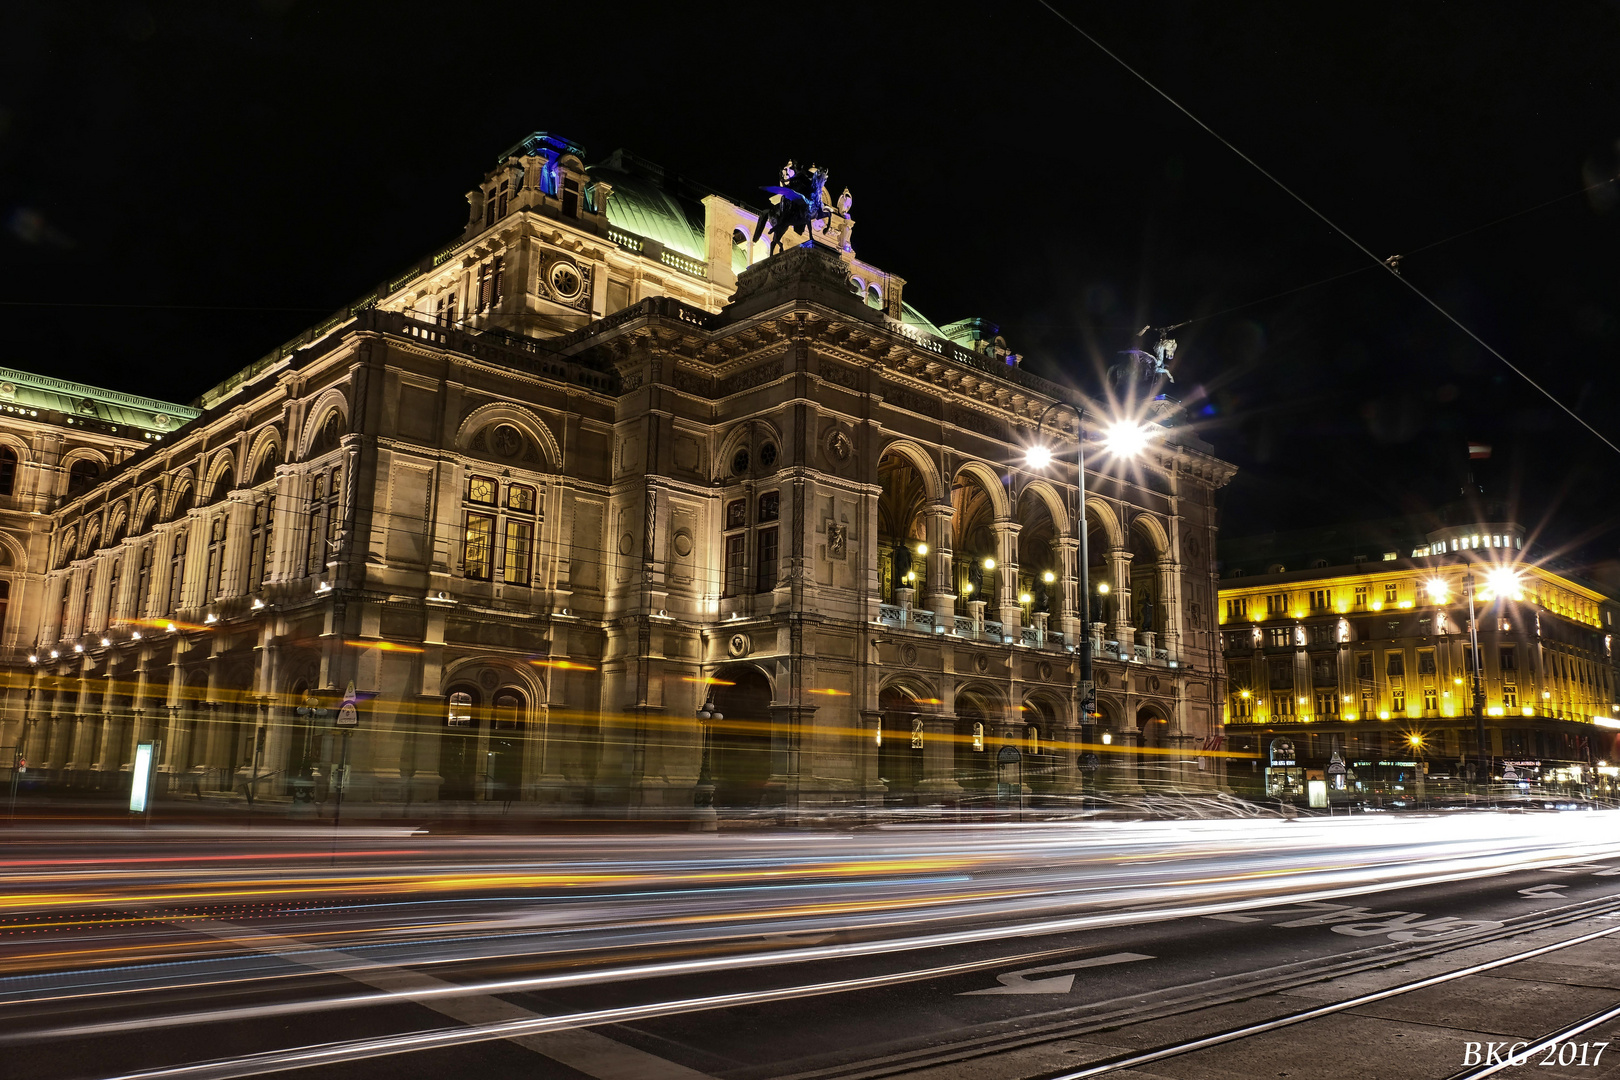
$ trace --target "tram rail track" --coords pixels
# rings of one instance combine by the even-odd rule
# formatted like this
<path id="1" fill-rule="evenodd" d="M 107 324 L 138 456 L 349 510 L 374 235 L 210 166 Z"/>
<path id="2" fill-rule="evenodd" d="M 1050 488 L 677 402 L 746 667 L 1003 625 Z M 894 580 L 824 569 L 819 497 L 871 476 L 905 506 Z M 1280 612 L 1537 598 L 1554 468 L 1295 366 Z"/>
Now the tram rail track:
<path id="1" fill-rule="evenodd" d="M 1445 940 L 1415 944 L 1386 944 L 1355 951 L 1327 964 L 1314 958 L 1218 978 L 1183 987 L 1137 996 L 1129 1006 L 1098 1012 L 1094 1003 L 1055 1011 L 1067 1018 L 1029 1026 L 1027 1016 L 1018 1018 L 1017 1034 L 989 1033 L 982 1036 L 851 1063 L 788 1073 L 778 1071 L 739 1074 L 739 1080 L 875 1080 L 950 1065 L 1132 1025 L 1167 1019 L 1214 1007 L 1381 969 L 1386 969 L 1607 915 L 1620 915 L 1620 892 L 1529 914 L 1495 929 L 1472 931 Z M 1086 1022 L 1077 1023 L 1072 1017 L 1085 1013 Z M 1619 931 L 1618 927 L 1594 935 L 1600 937 Z M 1083 1072 L 1074 1076 L 1103 1075 Z"/>

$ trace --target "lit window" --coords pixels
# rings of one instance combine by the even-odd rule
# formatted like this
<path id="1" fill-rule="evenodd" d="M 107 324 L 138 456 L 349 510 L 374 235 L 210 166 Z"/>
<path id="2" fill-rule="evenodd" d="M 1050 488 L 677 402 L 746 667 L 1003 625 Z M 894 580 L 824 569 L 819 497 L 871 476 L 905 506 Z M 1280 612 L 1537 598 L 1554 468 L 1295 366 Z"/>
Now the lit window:
<path id="1" fill-rule="evenodd" d="M 489 580 L 492 570 L 492 549 L 493 519 L 489 515 L 468 512 L 465 519 L 463 568 L 467 577 L 479 580 Z"/>
<path id="2" fill-rule="evenodd" d="M 468 481 L 468 489 L 467 498 L 469 502 L 491 506 L 496 505 L 497 483 L 494 479 L 477 476 L 471 476 Z"/>

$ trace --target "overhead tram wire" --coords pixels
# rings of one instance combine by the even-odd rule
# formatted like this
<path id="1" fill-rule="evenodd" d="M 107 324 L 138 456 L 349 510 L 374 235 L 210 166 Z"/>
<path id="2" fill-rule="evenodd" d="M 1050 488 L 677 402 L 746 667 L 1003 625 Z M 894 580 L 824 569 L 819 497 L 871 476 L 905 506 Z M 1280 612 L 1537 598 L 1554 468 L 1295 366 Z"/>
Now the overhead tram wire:
<path id="1" fill-rule="evenodd" d="M 1430 250 L 1567 200 L 1620 182 L 1620 176 L 1601 181 L 1502 216 L 1409 250 L 1400 257 L 1405 257 Z M 1195 316 L 1165 327 L 1147 327 L 1166 332 L 1224 316 L 1242 310 L 1370 271 L 1375 267 L 1363 266 L 1252 300 L 1243 302 L 1205 315 Z M 1388 270 L 1388 261 L 1381 264 Z"/>
<path id="2" fill-rule="evenodd" d="M 1245 153 L 1057 8 L 1048 0 L 1035 1 L 1081 36 L 1298 203 L 1403 285 L 1476 343 L 1547 398 L 1612 450 L 1620 455 L 1620 447 L 1482 338 L 1419 287 L 1400 274 L 1390 260 L 1381 258 L 1312 204 Z"/>

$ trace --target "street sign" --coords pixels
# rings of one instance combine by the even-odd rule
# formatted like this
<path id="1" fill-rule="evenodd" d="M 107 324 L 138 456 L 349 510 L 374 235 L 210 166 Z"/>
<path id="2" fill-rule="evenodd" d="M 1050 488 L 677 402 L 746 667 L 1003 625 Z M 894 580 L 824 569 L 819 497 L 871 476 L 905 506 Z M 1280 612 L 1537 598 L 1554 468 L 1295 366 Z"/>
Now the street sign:
<path id="1" fill-rule="evenodd" d="M 337 711 L 336 725 L 340 727 L 353 727 L 358 725 L 358 715 L 355 703 L 351 701 L 344 701 Z"/>

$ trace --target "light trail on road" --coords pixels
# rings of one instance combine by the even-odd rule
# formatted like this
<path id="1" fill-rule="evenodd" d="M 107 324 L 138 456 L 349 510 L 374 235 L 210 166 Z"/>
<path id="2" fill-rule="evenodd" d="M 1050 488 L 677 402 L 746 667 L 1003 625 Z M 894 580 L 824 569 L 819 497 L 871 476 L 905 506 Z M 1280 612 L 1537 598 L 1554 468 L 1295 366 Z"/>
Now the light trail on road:
<path id="1" fill-rule="evenodd" d="M 837 993 L 1005 963 L 1006 942 L 1333 898 L 1620 856 L 1619 813 L 1481 814 L 1338 820 L 959 826 L 816 834 L 531 838 L 356 836 L 333 856 L 330 838 L 288 831 L 256 837 L 200 831 L 120 838 L 40 836 L 41 856 L 0 863 L 0 1015 L 8 1019 L 0 1045 L 22 1045 L 390 1006 L 401 1003 L 621 986 L 644 1001 L 625 1006 L 639 1016 L 710 1007 L 695 1004 Z M 334 993 L 329 979 L 425 968 L 443 972 L 446 984 L 431 991 Z M 733 977 L 746 970 L 768 983 L 741 994 L 664 996 L 660 987 L 681 980 Z M 824 977 L 824 965 L 934 957 L 847 979 Z M 117 1001 L 120 1016 L 63 1023 Z M 275 998 L 246 1004 L 217 999 L 222 991 Z"/>

